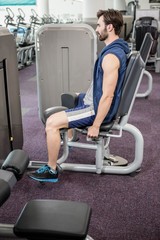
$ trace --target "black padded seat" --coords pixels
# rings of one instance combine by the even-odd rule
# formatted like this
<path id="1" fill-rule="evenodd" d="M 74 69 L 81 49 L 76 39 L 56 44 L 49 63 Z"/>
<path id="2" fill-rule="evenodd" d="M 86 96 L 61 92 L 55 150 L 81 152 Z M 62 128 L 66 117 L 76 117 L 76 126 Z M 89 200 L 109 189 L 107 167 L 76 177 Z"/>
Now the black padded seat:
<path id="1" fill-rule="evenodd" d="M 100 132 L 103 131 L 108 132 L 112 127 L 115 121 L 113 120 L 112 122 L 104 124 L 106 123 L 103 123 L 100 127 Z"/>
<path id="2" fill-rule="evenodd" d="M 33 239 L 44 240 L 50 239 L 55 240 L 83 240 L 86 238 L 88 230 L 91 213 L 91 208 L 85 203 L 75 202 L 71 201 L 55 200 L 33 200 L 26 204 L 26 205 L 22 211 L 14 227 L 14 233 L 19 237 L 24 237 L 33 240 Z"/>
<path id="3" fill-rule="evenodd" d="M 106 133 L 110 132 L 110 129 L 111 131 L 113 124 L 114 126 L 115 120 L 111 121 L 113 122 L 107 123 L 103 123 L 100 127 L 99 137 L 100 136 L 104 136 L 102 137 L 106 136 Z M 87 134 L 88 130 L 88 127 L 84 127 L 82 128 L 76 128 L 77 131 L 83 134 Z M 93 140 L 97 140 L 99 138 L 93 138 Z"/>
<path id="4" fill-rule="evenodd" d="M 6 200 L 7 200 L 10 195 L 10 191 L 11 192 L 9 184 L 5 181 L 1 179 L 0 180 L 0 205 L 1 207 Z"/>

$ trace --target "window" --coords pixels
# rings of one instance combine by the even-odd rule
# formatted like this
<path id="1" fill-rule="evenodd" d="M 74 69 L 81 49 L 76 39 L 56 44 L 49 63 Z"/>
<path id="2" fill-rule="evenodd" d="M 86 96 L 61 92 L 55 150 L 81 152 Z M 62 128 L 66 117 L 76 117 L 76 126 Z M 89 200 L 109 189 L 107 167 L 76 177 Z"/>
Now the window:
<path id="1" fill-rule="evenodd" d="M 0 0 L 0 6 L 9 6 L 24 5 L 36 5 L 36 0 Z"/>

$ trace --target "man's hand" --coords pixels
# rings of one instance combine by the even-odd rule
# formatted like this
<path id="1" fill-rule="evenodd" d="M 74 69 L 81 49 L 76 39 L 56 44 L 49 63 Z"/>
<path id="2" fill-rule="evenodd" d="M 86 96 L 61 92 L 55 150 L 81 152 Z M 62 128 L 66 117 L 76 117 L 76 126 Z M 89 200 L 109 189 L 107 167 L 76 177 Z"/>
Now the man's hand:
<path id="1" fill-rule="evenodd" d="M 87 137 L 92 138 L 97 138 L 99 134 L 99 127 L 97 126 L 92 125 L 92 126 L 88 128 L 88 130 Z"/>

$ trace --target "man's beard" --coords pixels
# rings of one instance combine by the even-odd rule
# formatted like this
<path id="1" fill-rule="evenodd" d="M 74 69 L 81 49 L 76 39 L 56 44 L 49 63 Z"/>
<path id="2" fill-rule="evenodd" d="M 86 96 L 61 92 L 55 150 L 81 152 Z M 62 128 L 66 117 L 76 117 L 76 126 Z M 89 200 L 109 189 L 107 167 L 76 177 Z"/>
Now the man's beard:
<path id="1" fill-rule="evenodd" d="M 102 33 L 103 34 L 99 34 L 98 32 L 98 37 L 100 41 L 105 41 L 108 37 L 108 33 L 105 29 Z"/>

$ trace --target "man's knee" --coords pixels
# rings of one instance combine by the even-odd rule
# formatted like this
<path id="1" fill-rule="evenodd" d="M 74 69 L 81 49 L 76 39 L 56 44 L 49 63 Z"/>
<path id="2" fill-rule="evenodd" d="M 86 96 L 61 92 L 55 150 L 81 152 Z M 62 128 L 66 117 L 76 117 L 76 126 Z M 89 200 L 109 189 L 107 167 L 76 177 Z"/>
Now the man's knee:
<path id="1" fill-rule="evenodd" d="M 64 111 L 62 112 L 60 112 L 53 114 L 47 119 L 46 124 L 46 130 L 52 129 L 53 131 L 53 129 L 58 130 L 60 129 L 68 126 L 68 120 L 66 115 Z"/>
<path id="2" fill-rule="evenodd" d="M 55 113 L 50 116 L 48 118 L 46 122 L 46 129 L 51 128 L 57 128 L 58 126 L 58 120 L 57 113 Z"/>

